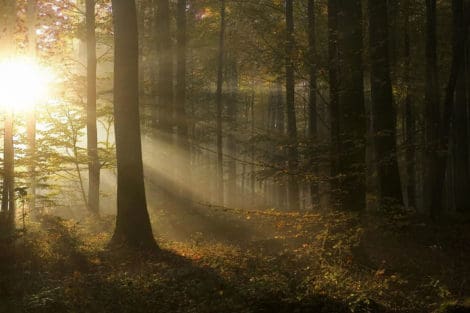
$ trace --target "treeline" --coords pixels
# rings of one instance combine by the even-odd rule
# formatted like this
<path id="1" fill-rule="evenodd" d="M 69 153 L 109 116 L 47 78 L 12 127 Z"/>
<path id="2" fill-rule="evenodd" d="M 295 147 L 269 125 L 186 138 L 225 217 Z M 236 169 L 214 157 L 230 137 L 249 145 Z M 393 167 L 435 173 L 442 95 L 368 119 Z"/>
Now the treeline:
<path id="1" fill-rule="evenodd" d="M 469 189 L 469 56 L 468 41 L 469 5 L 467 0 L 444 2 L 411 0 L 391 1 L 329 0 L 281 1 L 137 0 L 135 15 L 132 1 L 116 12 L 109 1 L 23 1 L 5 0 L 0 9 L 6 25 L 2 34 L 2 47 L 28 53 L 53 66 L 62 78 L 55 100 L 45 108 L 38 108 L 33 120 L 28 123 L 28 136 L 16 138 L 12 148 L 28 147 L 16 157 L 17 167 L 4 156 L 4 189 L 11 194 L 2 198 L 4 203 L 14 198 L 15 177 L 28 191 L 29 208 L 32 212 L 61 206 L 75 212 L 114 212 L 115 204 L 103 203 L 103 190 L 114 196 L 116 175 L 118 205 L 145 207 L 145 197 L 152 212 L 161 208 L 186 208 L 195 203 L 233 207 L 273 207 L 292 210 L 331 209 L 390 212 L 405 209 L 436 217 L 444 213 L 466 213 L 469 199 L 465 194 Z M 136 119 L 142 125 L 143 163 L 139 164 L 139 130 L 135 124 Z M 145 173 L 147 198 L 139 180 L 141 167 Z M 14 203 L 11 210 L 3 204 L 2 214 L 15 215 Z M 10 143 L 4 142 L 4 154 L 10 149 Z M 134 106 L 140 102 L 140 117 Z M 113 153 L 117 147 L 117 164 Z"/>
<path id="2" fill-rule="evenodd" d="M 141 93 L 151 129 L 160 129 L 162 136 L 188 143 L 191 169 L 196 172 L 195 185 L 202 179 L 213 196 L 205 200 L 227 205 L 267 205 L 296 210 L 318 207 L 334 207 L 350 210 L 392 210 L 406 207 L 435 217 L 445 212 L 465 212 L 468 205 L 469 175 L 468 118 L 468 3 L 464 1 L 437 2 L 433 1 L 318 1 L 177 1 L 140 1 L 141 80 L 146 88 Z M 181 68 L 184 62 L 187 80 L 185 88 L 181 89 Z M 172 128 L 168 126 L 167 116 L 172 116 Z M 194 185 L 196 195 L 205 194 Z M 182 22 L 184 6 L 187 21 Z M 187 34 L 187 41 L 182 41 L 182 33 Z M 181 61 L 184 49 L 186 62 Z"/>

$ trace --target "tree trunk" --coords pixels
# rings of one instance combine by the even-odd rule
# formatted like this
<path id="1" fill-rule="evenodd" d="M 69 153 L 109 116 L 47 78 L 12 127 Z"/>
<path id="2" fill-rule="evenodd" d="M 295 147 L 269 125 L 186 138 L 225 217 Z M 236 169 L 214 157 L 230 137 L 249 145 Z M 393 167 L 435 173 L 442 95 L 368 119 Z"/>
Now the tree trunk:
<path id="1" fill-rule="evenodd" d="M 410 63 L 411 59 L 410 38 L 410 18 L 409 14 L 410 6 L 410 0 L 405 0 L 403 8 L 403 12 L 405 12 L 404 21 L 404 74 L 403 81 L 404 79 L 405 97 L 404 103 L 405 111 L 405 143 L 406 149 L 405 154 L 406 172 L 407 182 L 406 180 L 407 202 L 407 206 L 410 208 L 416 208 L 416 178 L 415 157 L 416 159 L 415 150 L 415 133 L 416 129 L 415 124 L 415 115 L 411 93 L 411 67 Z"/>
<path id="2" fill-rule="evenodd" d="M 226 63 L 227 72 L 227 81 L 229 92 L 227 99 L 227 120 L 230 130 L 227 134 L 227 153 L 232 156 L 237 156 L 237 148 L 235 135 L 237 131 L 238 98 L 238 67 L 237 60 L 231 56 Z M 235 159 L 232 158 L 227 161 L 227 202 L 232 206 L 237 206 L 236 202 L 238 198 L 237 187 L 237 167 Z"/>
<path id="3" fill-rule="evenodd" d="M 1 210 L 6 218 L 5 221 L 9 232 L 13 232 L 15 228 L 16 216 L 14 190 L 14 153 L 13 130 L 13 108 L 7 108 L 5 112 L 4 131 L 4 139 L 3 184 Z M 0 58 L 9 58 L 13 56 L 15 51 L 14 36 L 16 24 L 16 0 L 3 0 L 3 3 L 0 3 L 0 17 L 3 21 L 3 25 L 0 34 Z"/>
<path id="4" fill-rule="evenodd" d="M 176 21 L 177 23 L 177 49 L 176 53 L 177 57 L 176 83 L 175 104 L 178 144 L 181 155 L 180 175 L 187 185 L 191 185 L 190 154 L 190 146 L 188 134 L 188 121 L 186 111 L 186 32 L 187 23 L 186 14 L 186 0 L 178 0 L 177 5 Z M 187 190 L 181 190 L 187 198 L 191 197 Z"/>
<path id="5" fill-rule="evenodd" d="M 115 48 L 114 81 L 114 106 L 117 170 L 117 211 L 116 228 L 111 242 L 116 245 L 123 245 L 134 248 L 154 249 L 156 245 L 154 239 L 147 209 L 144 183 L 138 98 L 138 40 L 136 14 L 136 9 L 134 1 L 112 0 L 113 11 Z"/>
<path id="6" fill-rule="evenodd" d="M 339 170 L 341 176 L 339 180 L 340 208 L 357 211 L 365 209 L 365 194 L 366 190 L 365 181 L 365 151 L 366 123 L 364 99 L 363 67 L 362 54 L 363 49 L 362 22 L 362 9 L 360 0 L 341 0 L 338 13 L 342 15 L 338 20 L 338 44 L 340 73 L 339 78 L 339 135 L 340 139 Z"/>
<path id="7" fill-rule="evenodd" d="M 432 199 L 433 197 L 432 190 L 436 188 L 439 162 L 438 154 L 439 136 L 440 113 L 439 104 L 440 100 L 438 78 L 437 58 L 436 17 L 436 0 L 426 0 L 426 63 L 425 96 L 425 164 L 424 206 L 428 208 L 431 215 L 435 215 L 441 210 L 442 198 L 438 199 L 436 203 Z"/>
<path id="8" fill-rule="evenodd" d="M 4 124 L 4 173 L 3 188 L 1 208 L 8 218 L 8 225 L 9 231 L 13 231 L 15 229 L 16 219 L 15 194 L 14 193 L 15 186 L 14 175 L 14 152 L 13 129 L 13 121 L 14 117 L 12 109 L 9 109 L 6 113 Z"/>
<path id="9" fill-rule="evenodd" d="M 32 214 L 36 214 L 36 189 L 37 185 L 36 180 L 36 110 L 34 107 L 27 115 L 27 134 L 28 150 L 27 152 L 30 159 L 29 172 L 30 177 L 29 188 L 29 208 Z M 36 56 L 37 44 L 36 32 L 37 12 L 37 0 L 28 0 L 27 5 L 27 16 L 28 38 L 28 55 L 33 58 Z"/>
<path id="10" fill-rule="evenodd" d="M 378 173 L 379 193 L 379 202 L 382 209 L 385 209 L 391 205 L 403 205 L 401 186 L 397 157 L 396 142 L 396 112 L 394 107 L 390 71 L 390 62 L 389 55 L 388 38 L 387 1 L 381 1 L 369 0 L 368 4 L 371 72 L 371 91 L 372 109 L 376 160 Z"/>
<path id="11" fill-rule="evenodd" d="M 329 106 L 330 128 L 330 147 L 330 174 L 331 178 L 330 183 L 330 206 L 337 207 L 337 202 L 339 195 L 339 183 L 338 179 L 339 171 L 339 157 L 340 153 L 339 138 L 339 84 L 338 77 L 339 73 L 338 36 L 338 0 L 328 0 L 328 50 L 329 84 Z"/>
<path id="12" fill-rule="evenodd" d="M 318 175 L 318 168 L 314 155 L 314 149 L 317 139 L 318 132 L 317 129 L 317 81 L 316 83 L 317 75 L 316 63 L 317 61 L 316 51 L 315 18 L 315 0 L 308 0 L 308 26 L 309 56 L 308 60 L 309 74 L 309 105 L 308 103 L 309 113 L 308 125 L 310 142 L 312 149 L 312 156 L 310 160 L 314 176 Z M 314 181 L 310 183 L 310 192 L 312 207 L 314 203 L 319 203 L 318 192 L 318 183 L 315 181 L 316 177 L 314 177 Z"/>
<path id="13" fill-rule="evenodd" d="M 443 191 L 448 157 L 449 135 L 451 130 L 452 122 L 455 117 L 454 104 L 454 95 L 456 88 L 459 75 L 463 71 L 463 67 L 465 60 L 465 54 L 460 52 L 463 51 L 468 37 L 468 30 L 470 17 L 468 13 L 464 14 L 461 10 L 462 6 L 462 0 L 453 0 L 453 6 L 452 4 L 454 19 L 453 43 L 451 69 L 448 82 L 446 88 L 445 96 L 443 105 L 444 111 L 442 115 L 442 121 L 440 122 L 438 131 L 439 139 L 436 151 L 437 157 L 436 175 L 432 185 L 431 194 L 432 205 L 431 208 L 431 215 L 435 220 L 441 212 L 441 206 L 443 199 Z"/>
<path id="14" fill-rule="evenodd" d="M 219 205 L 224 205 L 224 184 L 223 161 L 223 148 L 222 131 L 223 133 L 222 124 L 222 113 L 223 109 L 222 96 L 223 75 L 225 47 L 225 29 L 226 25 L 225 16 L 226 13 L 225 8 L 225 0 L 220 0 L 220 26 L 218 60 L 217 79 L 216 102 L 216 129 L 217 159 L 217 181 L 218 199 Z"/>
<path id="15" fill-rule="evenodd" d="M 88 163 L 88 175 L 89 179 L 88 192 L 88 208 L 92 213 L 97 214 L 99 213 L 99 201 L 100 179 L 100 163 L 98 153 L 97 128 L 96 97 L 96 71 L 97 67 L 96 50 L 95 17 L 95 0 L 86 0 L 86 19 L 87 41 L 87 127 L 87 141 Z"/>
<path id="16" fill-rule="evenodd" d="M 453 180 L 454 178 L 454 200 L 457 211 L 465 212 L 470 205 L 470 199 L 468 195 L 470 188 L 469 168 L 468 159 L 467 108 L 467 89 L 466 74 L 464 70 L 460 70 L 457 79 L 454 105 L 453 106 L 452 133 L 453 144 L 452 147 L 452 159 L 454 171 Z M 464 6 L 463 0 L 453 0 L 454 24 L 454 41 L 456 57 L 462 61 L 462 67 L 465 67 L 466 49 L 467 43 L 463 45 L 458 45 L 457 41 L 465 41 Z"/>
<path id="17" fill-rule="evenodd" d="M 295 88 L 294 65 L 294 27 L 293 4 L 293 0 L 286 0 L 285 4 L 286 4 L 285 12 L 286 18 L 286 74 L 286 103 L 287 125 L 287 134 L 290 141 L 287 154 L 288 158 L 289 181 L 288 190 L 288 198 L 289 208 L 292 210 L 299 210 L 299 190 L 297 174 L 298 168 L 298 162 L 297 131 L 295 105 Z"/>
<path id="18" fill-rule="evenodd" d="M 165 143 L 169 143 L 172 135 L 173 113 L 173 67 L 171 46 L 170 23 L 170 17 L 169 0 L 157 0 L 157 11 L 156 15 L 157 23 L 157 50 L 159 69 L 157 91 L 159 114 L 159 128 L 161 132 L 160 135 Z"/>

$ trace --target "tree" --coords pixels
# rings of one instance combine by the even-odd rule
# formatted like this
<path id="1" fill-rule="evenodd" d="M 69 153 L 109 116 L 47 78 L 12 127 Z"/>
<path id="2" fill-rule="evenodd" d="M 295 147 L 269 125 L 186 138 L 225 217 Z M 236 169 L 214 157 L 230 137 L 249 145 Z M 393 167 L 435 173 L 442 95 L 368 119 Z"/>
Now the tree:
<path id="1" fill-rule="evenodd" d="M 13 128 L 13 109 L 8 107 L 5 111 L 4 132 L 4 149 L 3 172 L 3 187 L 2 194 L 1 211 L 5 214 L 8 228 L 11 232 L 15 227 L 16 215 L 15 200 L 15 196 L 14 192 L 15 188 L 14 167 L 14 151 Z M 0 7 L 1 18 L 5 23 L 0 34 L 0 57 L 7 58 L 11 57 L 15 49 L 14 36 L 16 25 L 16 0 L 6 0 Z"/>
<path id="2" fill-rule="evenodd" d="M 298 161 L 297 132 L 295 105 L 295 88 L 294 65 L 294 47 L 295 43 L 294 38 L 294 27 L 293 4 L 293 0 L 286 0 L 285 5 L 286 33 L 286 61 L 286 104 L 287 126 L 287 134 L 290 141 L 288 149 L 288 169 L 290 173 L 288 191 L 288 196 L 289 208 L 296 211 L 299 207 L 299 188 L 297 179 Z"/>
<path id="3" fill-rule="evenodd" d="M 35 215 L 36 203 L 36 133 L 36 112 L 35 108 L 28 115 L 27 127 L 28 141 L 28 152 L 30 159 L 29 171 L 30 175 L 29 207 Z M 27 5 L 27 17 L 28 39 L 28 52 L 31 57 L 35 57 L 37 48 L 36 27 L 35 28 L 37 17 L 37 0 L 28 0 Z"/>
<path id="4" fill-rule="evenodd" d="M 405 92 L 404 100 L 405 114 L 405 135 L 406 153 L 405 157 L 406 171 L 406 181 L 407 207 L 416 207 L 416 175 L 415 160 L 416 156 L 415 149 L 415 145 L 416 117 L 411 94 L 411 56 L 410 23 L 410 0 L 406 0 L 403 2 L 404 22 L 404 71 L 403 80 Z"/>
<path id="5" fill-rule="evenodd" d="M 426 0 L 426 48 L 425 46 L 426 62 L 425 91 L 425 108 L 424 112 L 425 126 L 425 176 L 424 197 L 425 207 L 428 207 L 431 215 L 436 215 L 440 211 L 442 204 L 442 199 L 439 199 L 437 203 L 432 200 L 433 196 L 432 193 L 438 183 L 437 173 L 439 164 L 438 149 L 439 143 L 440 112 L 439 105 L 440 100 L 438 78 L 437 55 L 437 47 L 436 4 L 436 0 Z"/>
<path id="6" fill-rule="evenodd" d="M 156 245 L 153 235 L 147 208 L 144 184 L 142 154 L 139 113 L 138 76 L 138 46 L 136 8 L 134 1 L 112 0 L 113 12 L 115 46 L 114 81 L 114 105 L 117 171 L 117 211 L 116 226 L 111 244 L 128 246 L 134 248 L 154 249 Z"/>
<path id="7" fill-rule="evenodd" d="M 190 152 L 188 128 L 188 120 L 186 110 L 186 52 L 187 23 L 186 12 L 187 0 L 178 0 L 177 5 L 176 21 L 177 23 L 177 33 L 176 37 L 177 41 L 177 49 L 176 53 L 177 57 L 176 84 L 175 103 L 177 134 L 180 151 L 182 155 L 181 159 L 183 163 L 181 166 L 181 176 L 186 180 L 188 180 L 190 173 Z M 186 190 L 184 196 L 188 196 Z"/>
<path id="8" fill-rule="evenodd" d="M 451 67 L 448 81 L 446 86 L 443 107 L 443 113 L 438 125 L 438 142 L 436 152 L 437 156 L 436 165 L 436 175 L 432 182 L 431 197 L 432 202 L 431 211 L 432 218 L 436 219 L 441 213 L 443 198 L 443 192 L 449 154 L 448 155 L 449 147 L 450 131 L 454 128 L 453 122 L 456 117 L 456 112 L 454 108 L 454 104 L 455 94 L 459 76 L 463 70 L 465 62 L 465 53 L 461 53 L 464 51 L 469 31 L 469 27 L 470 13 L 462 11 L 463 5 L 462 0 L 453 0 L 452 5 L 453 17 L 452 56 Z M 468 190 L 463 191 L 468 193 Z"/>
<path id="9" fill-rule="evenodd" d="M 88 191 L 88 208 L 93 214 L 99 214 L 100 173 L 100 163 L 98 153 L 97 126 L 96 96 L 96 69 L 97 65 L 96 52 L 95 14 L 95 0 L 86 0 L 86 23 L 87 45 L 87 132 L 88 171 L 89 180 Z"/>
<path id="10" fill-rule="evenodd" d="M 339 80 L 339 74 L 338 35 L 338 0 L 328 0 L 328 63 L 329 97 L 330 139 L 331 140 L 330 147 L 330 173 L 331 179 L 330 183 L 331 195 L 330 205 L 337 207 L 336 200 L 339 194 L 339 176 L 339 157 L 340 153 L 339 136 Z"/>
<path id="11" fill-rule="evenodd" d="M 338 171 L 339 175 L 339 208 L 359 211 L 365 209 L 365 148 L 366 126 L 364 99 L 363 68 L 362 53 L 363 49 L 362 22 L 362 8 L 360 0 L 338 0 L 338 62 L 339 76 L 338 103 L 339 147 Z"/>
<path id="12" fill-rule="evenodd" d="M 388 45 L 389 39 L 388 30 L 387 5 L 387 1 L 381 1 L 369 0 L 368 5 L 370 50 L 371 72 L 371 88 L 372 110 L 374 133 L 374 140 L 377 168 L 379 188 L 379 200 L 382 210 L 389 205 L 402 205 L 403 202 L 397 156 L 396 143 L 396 112 L 394 107 L 390 71 L 389 46 Z"/>
<path id="13" fill-rule="evenodd" d="M 317 138 L 317 105 L 316 101 L 317 95 L 317 70 L 316 66 L 317 58 L 316 54 L 315 17 L 315 0 L 308 0 L 308 36 L 309 46 L 308 53 L 309 57 L 308 61 L 309 73 L 309 119 L 308 121 L 309 137 L 312 147 L 315 143 Z M 316 197 L 318 196 L 318 186 L 316 182 L 311 182 L 310 189 L 312 204 L 317 201 Z M 315 163 L 315 158 L 312 158 L 310 162 Z"/>
<path id="14" fill-rule="evenodd" d="M 217 155 L 217 179 L 218 201 L 220 205 L 224 205 L 224 184 L 223 161 L 222 120 L 222 112 L 223 108 L 222 97 L 223 73 L 224 67 L 225 41 L 225 30 L 226 22 L 225 20 L 226 16 L 225 0 L 220 0 L 220 19 L 219 44 L 217 70 L 217 78 L 216 101 L 216 133 Z"/>
<path id="15" fill-rule="evenodd" d="M 173 102 L 173 67 L 171 45 L 170 22 L 170 13 L 169 0 L 157 0 L 156 23 L 156 32 L 157 36 L 156 40 L 157 48 L 157 53 L 159 69 L 157 89 L 157 94 L 158 100 L 157 104 L 159 109 L 159 123 L 160 135 L 165 143 L 169 143 L 171 139 L 172 128 Z"/>
<path id="16" fill-rule="evenodd" d="M 470 199 L 467 194 L 470 188 L 468 149 L 467 101 L 468 93 L 468 78 L 464 70 L 460 70 L 457 79 L 455 95 L 453 106 L 452 132 L 451 136 L 452 146 L 453 182 L 454 193 L 453 195 L 455 208 L 461 212 L 466 211 L 470 205 Z M 464 1 L 460 0 L 453 0 L 453 10 L 454 14 L 453 19 L 455 53 L 459 54 L 454 57 L 465 60 L 466 47 L 468 47 L 468 41 L 462 46 L 457 46 L 457 42 L 462 40 L 466 42 L 465 35 L 465 25 L 464 18 L 467 8 L 464 7 Z M 467 62 L 462 62 L 463 67 L 468 66 Z"/>

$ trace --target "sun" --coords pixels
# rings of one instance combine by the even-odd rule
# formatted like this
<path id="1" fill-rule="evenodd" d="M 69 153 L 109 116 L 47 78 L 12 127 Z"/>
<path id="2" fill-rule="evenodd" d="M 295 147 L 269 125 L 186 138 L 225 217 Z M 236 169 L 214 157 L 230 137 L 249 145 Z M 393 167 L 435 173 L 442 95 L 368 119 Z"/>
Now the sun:
<path id="1" fill-rule="evenodd" d="M 28 111 L 33 109 L 38 102 L 47 98 L 49 91 L 49 85 L 52 79 L 52 73 L 33 59 L 23 58 L 12 58 L 0 62 L 0 106 L 5 109 L 9 109 L 15 111 Z"/>

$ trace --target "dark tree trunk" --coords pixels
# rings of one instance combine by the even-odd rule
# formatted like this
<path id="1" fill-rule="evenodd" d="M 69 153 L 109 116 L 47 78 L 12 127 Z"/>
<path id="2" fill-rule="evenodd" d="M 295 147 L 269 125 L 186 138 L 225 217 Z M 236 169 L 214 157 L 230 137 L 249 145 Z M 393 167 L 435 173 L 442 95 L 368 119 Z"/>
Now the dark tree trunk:
<path id="1" fill-rule="evenodd" d="M 112 244 L 128 246 L 134 248 L 154 249 L 156 245 L 153 235 L 147 208 L 144 184 L 141 141 L 139 113 L 138 76 L 138 40 L 136 14 L 136 9 L 134 1 L 112 0 L 113 12 L 115 44 L 114 87 L 114 106 L 117 170 L 117 211 L 116 228 L 112 240 Z"/>
<path id="2" fill-rule="evenodd" d="M 225 45 L 225 24 L 226 26 L 225 16 L 226 12 L 225 7 L 225 0 L 220 0 L 220 26 L 218 60 L 217 79 L 216 102 L 216 129 L 217 159 L 217 179 L 218 201 L 220 205 L 224 205 L 224 182 L 223 163 L 223 159 L 222 118 L 223 105 L 222 92 L 224 63 Z"/>
<path id="3" fill-rule="evenodd" d="M 405 143 L 406 149 L 405 154 L 406 172 L 407 182 L 406 180 L 407 202 L 407 207 L 416 207 L 416 180 L 415 157 L 416 159 L 415 150 L 415 133 L 416 129 L 415 124 L 415 115 L 411 93 L 411 68 L 410 61 L 411 63 L 410 34 L 410 0 L 404 0 L 403 12 L 405 12 L 404 21 L 404 78 L 403 76 L 405 92 L 404 106 L 405 114 Z"/>
<path id="4" fill-rule="evenodd" d="M 317 68 L 316 64 L 317 60 L 316 52 L 315 17 L 315 0 L 308 0 L 308 27 L 309 55 L 308 59 L 309 75 L 309 117 L 308 121 L 309 137 L 312 148 L 312 152 L 311 165 L 314 170 L 314 177 L 318 172 L 316 162 L 314 155 L 314 147 L 317 142 L 317 103 L 316 99 L 317 95 Z M 310 185 L 310 193 L 312 205 L 319 202 L 318 191 L 318 183 L 314 180 Z"/>
<path id="5" fill-rule="evenodd" d="M 97 214 L 99 213 L 99 201 L 100 179 L 100 163 L 98 153 L 97 128 L 96 97 L 96 70 L 97 66 L 96 51 L 95 15 L 95 0 L 86 0 L 86 13 L 87 47 L 87 108 L 86 112 L 87 116 L 87 141 L 88 163 L 88 174 L 89 178 L 88 193 L 88 208 L 92 213 Z"/>
<path id="6" fill-rule="evenodd" d="M 435 215 L 441 210 L 442 202 L 441 196 L 436 202 L 432 200 L 434 197 L 432 193 L 438 183 L 437 179 L 438 171 L 438 157 L 439 135 L 440 113 L 439 104 L 440 100 L 438 78 L 437 58 L 436 17 L 436 0 L 426 0 L 426 58 L 425 101 L 425 168 L 424 205 L 428 208 L 431 215 Z"/>
<path id="7" fill-rule="evenodd" d="M 365 194 L 366 190 L 365 181 L 365 150 L 366 124 L 364 98 L 363 67 L 362 55 L 363 47 L 362 24 L 362 9 L 360 0 L 340 0 L 338 24 L 339 77 L 339 133 L 340 139 L 339 170 L 341 177 L 339 181 L 340 199 L 340 208 L 357 211 L 365 209 Z"/>
<path id="8" fill-rule="evenodd" d="M 186 0 L 178 0 L 176 17 L 177 25 L 177 61 L 176 86 L 175 103 L 178 145 L 180 150 L 182 163 L 180 166 L 180 172 L 181 176 L 189 185 L 191 184 L 190 169 L 190 149 L 188 133 L 188 121 L 186 111 L 186 32 L 187 34 L 186 27 L 187 23 L 186 14 Z M 185 190 L 184 192 L 186 197 L 191 197 Z"/>
<path id="9" fill-rule="evenodd" d="M 227 120 L 229 128 L 227 135 L 227 153 L 232 156 L 237 156 L 237 147 L 235 135 L 237 131 L 238 96 L 238 67 L 237 60 L 231 55 L 226 62 L 227 74 L 226 78 L 229 91 L 227 98 Z M 236 200 L 238 199 L 237 192 L 237 166 L 235 158 L 230 158 L 227 162 L 227 202 L 232 206 L 237 206 Z"/>
<path id="10" fill-rule="evenodd" d="M 157 10 L 156 14 L 157 24 L 157 53 L 159 69 L 157 88 L 157 92 L 159 116 L 158 126 L 161 132 L 160 134 L 161 138 L 164 142 L 169 143 L 171 139 L 173 119 L 173 67 L 170 28 L 170 17 L 169 0 L 157 0 Z"/>
<path id="11" fill-rule="evenodd" d="M 437 155 L 436 178 L 432 181 L 431 198 L 432 202 L 431 211 L 431 215 L 435 220 L 441 212 L 441 206 L 443 199 L 443 192 L 449 149 L 449 135 L 451 130 L 452 122 L 455 117 L 454 105 L 454 94 L 456 90 L 458 78 L 460 74 L 463 70 L 463 66 L 465 61 L 465 54 L 460 52 L 464 50 L 468 36 L 468 31 L 470 16 L 461 12 L 462 4 L 461 0 L 454 0 L 452 5 L 454 18 L 453 43 L 451 68 L 448 82 L 446 88 L 443 106 L 444 110 L 438 131 L 439 139 L 436 151 Z"/>
<path id="12" fill-rule="evenodd" d="M 375 151 L 378 175 L 379 191 L 379 202 L 382 209 L 394 205 L 403 205 L 401 186 L 397 157 L 396 142 L 396 111 L 394 107 L 390 71 L 390 67 L 388 39 L 387 1 L 381 1 L 369 0 L 368 4 L 371 72 L 371 92 L 374 138 Z"/>
<path id="13" fill-rule="evenodd" d="M 287 134 L 290 141 L 287 154 L 288 158 L 289 181 L 288 192 L 288 196 L 289 208 L 292 210 L 299 210 L 299 191 L 298 180 L 296 175 L 298 170 L 298 159 L 297 134 L 295 103 L 295 88 L 294 65 L 294 27 L 293 4 L 293 0 L 286 0 L 285 4 L 286 4 L 285 12 L 286 18 L 286 32 L 287 36 L 286 41 L 286 103 L 287 125 Z"/>
<path id="14" fill-rule="evenodd" d="M 36 180 L 36 111 L 34 107 L 28 114 L 27 118 L 28 156 L 30 158 L 29 171 L 30 178 L 29 187 L 29 208 L 32 214 L 36 214 L 36 189 L 37 185 Z M 35 57 L 37 48 L 36 28 L 37 14 L 37 0 L 28 0 L 27 5 L 27 16 L 28 38 L 28 52 L 31 57 Z"/>
<path id="15" fill-rule="evenodd" d="M 15 229 L 16 219 L 16 215 L 15 196 L 14 191 L 15 187 L 14 170 L 14 151 L 13 128 L 13 113 L 11 108 L 6 114 L 4 124 L 4 160 L 3 187 L 1 209 L 5 213 L 8 218 L 8 227 L 9 231 L 13 231 Z"/>
<path id="16" fill-rule="evenodd" d="M 454 193 L 454 201 L 456 209 L 461 212 L 468 210 L 470 203 L 470 197 L 467 196 L 470 189 L 469 166 L 468 159 L 467 108 L 467 89 L 466 74 L 464 70 L 460 70 L 457 79 L 454 105 L 453 109 L 452 130 L 452 159 L 454 171 L 453 179 Z M 453 0 L 454 23 L 454 41 L 455 57 L 461 60 L 461 67 L 465 67 L 466 49 L 467 44 L 461 45 L 457 42 L 465 40 L 465 27 L 464 15 L 465 9 L 463 0 Z"/>
<path id="17" fill-rule="evenodd" d="M 13 109 L 8 107 L 5 111 L 4 132 L 4 141 L 3 180 L 3 184 L 1 210 L 4 215 L 7 228 L 8 227 L 7 231 L 12 232 L 14 231 L 16 222 L 16 214 L 14 188 L 14 152 L 13 129 Z M 16 0 L 6 0 L 0 7 L 0 18 L 2 18 L 3 23 L 0 35 L 0 57 L 9 58 L 14 54 L 15 49 L 14 38 L 16 23 Z"/>
<path id="18" fill-rule="evenodd" d="M 339 194 L 338 191 L 339 186 L 338 182 L 339 168 L 339 157 L 340 153 L 339 138 L 339 84 L 338 77 L 339 73 L 338 38 L 338 0 L 328 0 L 328 51 L 329 73 L 329 108 L 331 145 L 330 158 L 330 173 L 331 179 L 330 184 L 331 194 L 330 205 L 336 207 Z"/>

